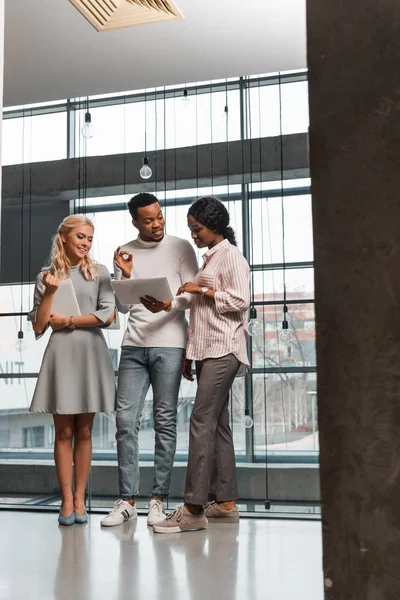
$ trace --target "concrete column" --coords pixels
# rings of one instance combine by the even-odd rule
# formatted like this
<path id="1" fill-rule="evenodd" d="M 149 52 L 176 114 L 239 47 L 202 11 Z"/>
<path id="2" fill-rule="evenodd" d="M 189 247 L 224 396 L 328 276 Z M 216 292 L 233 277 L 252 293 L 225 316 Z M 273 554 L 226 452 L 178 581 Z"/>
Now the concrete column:
<path id="1" fill-rule="evenodd" d="M 400 4 L 395 0 L 367 0 L 363 2 L 328 0 L 307 0 L 309 81 L 310 87 L 310 160 L 312 180 L 315 256 L 319 425 L 321 451 L 320 468 L 323 509 L 323 539 L 326 598 L 334 600 L 388 600 L 400 598 L 400 227 Z"/>

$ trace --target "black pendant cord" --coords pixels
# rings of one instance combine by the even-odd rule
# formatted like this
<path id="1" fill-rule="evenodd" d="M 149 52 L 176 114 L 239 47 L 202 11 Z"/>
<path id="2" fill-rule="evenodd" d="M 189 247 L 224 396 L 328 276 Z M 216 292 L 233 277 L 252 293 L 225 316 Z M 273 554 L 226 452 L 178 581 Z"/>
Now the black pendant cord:
<path id="1" fill-rule="evenodd" d="M 280 167 L 281 189 L 281 208 L 282 230 L 282 252 L 283 274 L 283 313 L 282 330 L 288 330 L 287 311 L 287 297 L 286 274 L 285 242 L 285 220 L 284 197 L 284 162 L 283 139 L 283 130 L 282 107 L 282 89 L 281 74 L 279 71 L 279 108 L 280 130 Z"/>
<path id="2" fill-rule="evenodd" d="M 155 135 L 154 156 L 154 160 L 153 158 L 154 163 L 153 165 L 155 184 L 154 182 L 155 190 L 155 194 L 157 198 L 158 184 L 157 159 L 157 150 L 158 140 L 157 142 L 158 134 L 158 119 L 157 100 L 157 96 L 156 91 L 155 89 L 154 98 L 155 121 Z"/>
<path id="3" fill-rule="evenodd" d="M 225 126 L 226 148 L 226 169 L 227 173 L 226 182 L 227 188 L 228 208 L 228 212 L 230 212 L 230 178 L 229 174 L 230 162 L 230 155 L 229 132 L 229 113 L 228 82 L 226 78 L 225 85 L 225 106 L 224 110 L 225 114 Z"/>
<path id="4" fill-rule="evenodd" d="M 164 188 L 164 217 L 166 226 L 167 228 L 167 213 L 166 209 L 167 205 L 167 152 L 166 148 L 167 144 L 166 123 L 166 89 L 164 85 L 163 96 L 163 126 L 164 132 L 163 130 L 164 148 L 163 172 Z"/>
<path id="5" fill-rule="evenodd" d="M 177 154 L 176 131 L 176 107 L 177 103 L 176 96 L 176 91 L 174 91 L 174 204 L 175 226 L 176 230 L 176 224 L 177 204 Z"/>
<path id="6" fill-rule="evenodd" d="M 21 173 L 21 211 L 20 215 L 21 223 L 21 227 L 20 231 L 21 235 L 20 270 L 20 316 L 18 336 L 18 340 L 23 340 L 24 336 L 22 325 L 23 301 L 23 292 L 24 270 L 24 257 L 25 249 L 24 238 L 25 234 L 24 225 L 24 211 L 25 189 L 25 117 L 25 109 L 23 106 L 22 117 L 22 150 Z"/>
<path id="7" fill-rule="evenodd" d="M 245 92 L 244 96 L 246 104 L 246 108 L 245 112 L 246 116 L 246 136 L 249 142 L 249 163 L 250 185 L 247 185 L 247 198 L 249 205 L 249 227 L 252 231 L 253 223 L 253 144 L 252 135 L 251 112 L 251 90 L 246 77 L 245 80 Z M 257 319 L 257 311 L 254 304 L 255 300 L 254 270 L 251 269 L 251 291 L 250 319 Z M 250 255 L 250 265 L 254 265 L 254 236 L 251 234 Z"/>
<path id="8" fill-rule="evenodd" d="M 29 166 L 29 218 L 28 241 L 28 251 L 29 255 L 28 262 L 28 280 L 30 284 L 32 281 L 32 161 L 30 155 Z M 30 116 L 30 120 L 31 134 L 30 139 L 32 139 L 32 109 L 31 107 Z"/>
<path id="9" fill-rule="evenodd" d="M 213 115 L 212 86 L 210 80 L 210 139 L 210 163 L 211 185 L 211 195 L 214 195 L 214 174 L 213 151 Z"/>
<path id="10" fill-rule="evenodd" d="M 75 212 L 80 212 L 81 196 L 81 189 L 82 185 L 81 180 L 81 165 L 83 149 L 82 142 L 83 135 L 82 132 L 82 112 L 80 109 L 78 115 L 79 122 L 78 153 L 78 191 L 77 206 L 75 206 Z"/>
<path id="11" fill-rule="evenodd" d="M 266 325 L 265 312 L 263 309 L 262 320 L 262 346 L 263 366 L 264 370 L 263 377 L 264 420 L 264 433 L 265 455 L 265 509 L 270 510 L 271 504 L 269 494 L 269 473 L 268 450 L 268 416 L 266 366 L 267 368 L 266 345 L 267 341 L 266 334 Z M 259 177 L 260 193 L 262 198 L 263 186 L 263 167 L 262 146 L 261 142 L 262 136 L 262 114 L 261 107 L 260 78 L 258 81 L 258 111 L 259 133 Z M 264 235 L 261 235 L 261 250 L 262 262 L 264 262 Z M 265 301 L 265 279 L 263 275 L 262 280 L 262 297 Z M 264 203 L 261 201 L 261 222 L 264 223 L 264 212 L 263 214 Z"/>
<path id="12" fill-rule="evenodd" d="M 145 158 L 147 158 L 147 89 L 145 89 L 145 98 L 144 102 L 145 116 L 144 123 L 145 121 L 145 133 L 144 131 L 145 137 Z"/>
<path id="13" fill-rule="evenodd" d="M 195 151 L 196 169 L 196 199 L 200 198 L 199 197 L 199 161 L 198 138 L 198 91 L 196 86 L 196 93 L 195 116 L 195 120 L 196 124 L 195 128 L 196 134 L 196 147 Z"/>
<path id="14" fill-rule="evenodd" d="M 225 132 L 226 154 L 226 181 L 227 193 L 228 211 L 230 215 L 230 191 L 229 168 L 230 164 L 229 147 L 229 114 L 228 91 L 228 82 L 226 78 L 225 83 L 225 104 L 224 108 L 225 122 Z M 234 430 L 233 391 L 231 386 L 229 393 L 231 430 Z"/>
<path id="15" fill-rule="evenodd" d="M 87 175 L 87 140 L 84 136 L 83 143 L 83 150 L 84 148 L 83 157 L 83 191 L 83 199 L 82 197 L 83 208 L 82 212 L 86 215 L 87 209 L 87 182 L 88 184 Z M 90 107 L 89 98 L 87 95 L 86 100 L 86 110 L 87 114 L 90 114 Z"/>
<path id="16" fill-rule="evenodd" d="M 282 253 L 283 275 L 283 313 L 282 330 L 288 330 L 287 309 L 287 297 L 286 274 L 285 238 L 285 219 L 284 196 L 284 161 L 283 138 L 282 100 L 282 89 L 281 72 L 279 72 L 279 94 L 280 128 L 280 166 L 281 188 L 281 207 L 282 229 Z M 286 385 L 289 390 L 290 380 L 286 378 L 286 383 L 281 376 L 281 397 L 283 421 L 284 426 L 285 438 L 286 440 L 286 416 L 283 385 Z"/>
<path id="17" fill-rule="evenodd" d="M 253 223 L 253 149 L 252 126 L 251 103 L 251 90 L 248 84 L 246 89 L 247 117 L 248 125 L 247 123 L 249 144 L 250 178 L 250 184 L 248 187 L 249 215 L 250 227 L 252 231 Z M 253 268 L 251 271 L 251 296 L 254 308 L 255 295 L 254 274 Z M 251 265 L 254 265 L 254 235 L 251 236 L 250 257 Z"/>
<path id="18" fill-rule="evenodd" d="M 123 124 L 124 130 L 124 152 L 123 173 L 123 186 L 124 202 L 126 202 L 126 163 L 127 157 L 126 136 L 126 95 L 124 95 L 124 126 Z"/>

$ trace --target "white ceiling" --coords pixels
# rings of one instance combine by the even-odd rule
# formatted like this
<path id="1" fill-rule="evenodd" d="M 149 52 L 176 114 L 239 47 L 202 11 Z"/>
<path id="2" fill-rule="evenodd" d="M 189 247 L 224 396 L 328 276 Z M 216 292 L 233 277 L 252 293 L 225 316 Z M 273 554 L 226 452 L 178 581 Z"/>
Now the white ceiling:
<path id="1" fill-rule="evenodd" d="M 99 33 L 80 14 L 68 0 L 6 0 L 4 105 L 9 106 L 81 96 L 108 93 L 214 79 L 306 68 L 306 43 L 305 0 L 176 0 L 177 5 L 186 19 Z"/>

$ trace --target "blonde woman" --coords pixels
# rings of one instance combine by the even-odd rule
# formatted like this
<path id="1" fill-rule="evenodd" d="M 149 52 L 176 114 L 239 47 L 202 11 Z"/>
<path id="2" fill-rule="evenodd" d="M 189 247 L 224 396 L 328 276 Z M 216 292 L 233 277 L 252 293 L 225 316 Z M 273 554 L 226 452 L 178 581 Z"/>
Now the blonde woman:
<path id="1" fill-rule="evenodd" d="M 89 254 L 92 244 L 94 232 L 94 225 L 87 217 L 72 215 L 62 222 L 53 241 L 50 267 L 37 275 L 34 296 L 34 306 L 30 314 L 36 338 L 40 338 L 49 326 L 53 329 L 44 355 L 30 410 L 32 412 L 53 413 L 55 432 L 54 456 L 62 502 L 58 520 L 63 525 L 87 522 L 87 515 L 84 503 L 85 490 L 90 470 L 92 454 L 91 432 L 95 413 L 115 411 L 115 381 L 113 368 L 107 346 L 100 328 L 109 326 L 116 317 L 114 295 L 110 284 L 111 278 L 105 266 L 95 263 Z M 52 313 L 52 303 L 60 282 L 65 279 L 71 279 L 81 312 L 80 316 L 68 316 Z M 73 464 L 74 468 L 74 493 L 72 489 Z"/>

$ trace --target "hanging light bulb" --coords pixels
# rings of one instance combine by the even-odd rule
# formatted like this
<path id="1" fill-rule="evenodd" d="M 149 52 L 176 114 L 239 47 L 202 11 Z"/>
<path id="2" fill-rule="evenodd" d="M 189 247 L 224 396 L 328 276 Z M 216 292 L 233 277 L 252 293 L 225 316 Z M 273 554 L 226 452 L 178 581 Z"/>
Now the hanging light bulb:
<path id="1" fill-rule="evenodd" d="M 184 104 L 186 106 L 190 103 L 190 99 L 188 94 L 188 90 L 185 88 L 183 92 L 183 95 L 181 100 L 182 104 Z"/>
<path id="2" fill-rule="evenodd" d="M 24 334 L 22 330 L 21 329 L 18 333 L 18 338 L 15 344 L 15 347 L 17 351 L 21 352 L 25 350 L 26 350 L 26 345 L 24 341 Z"/>
<path id="3" fill-rule="evenodd" d="M 145 179 L 149 179 L 152 175 L 152 170 L 149 166 L 149 161 L 147 156 L 145 156 L 143 160 L 143 165 L 140 170 L 140 174 L 141 178 Z"/>
<path id="4" fill-rule="evenodd" d="M 279 335 L 280 340 L 283 344 L 287 345 L 291 343 L 292 339 L 292 335 L 290 331 L 289 330 L 289 320 L 290 318 L 288 314 L 288 310 L 286 305 L 284 305 L 283 312 L 282 330 Z"/>
<path id="5" fill-rule="evenodd" d="M 87 139 L 92 138 L 95 134 L 95 129 L 91 122 L 91 115 L 89 111 L 88 110 L 85 114 L 85 122 L 83 126 L 82 127 L 82 135 Z"/>
<path id="6" fill-rule="evenodd" d="M 245 410 L 245 415 L 242 421 L 242 423 L 246 429 L 250 429 L 253 426 L 254 422 L 251 416 L 250 415 L 250 411 L 247 407 Z"/>
<path id="7" fill-rule="evenodd" d="M 283 344 L 288 345 L 291 343 L 292 339 L 292 335 L 290 331 L 286 330 L 282 330 L 279 335 L 280 340 Z"/>
<path id="8" fill-rule="evenodd" d="M 248 326 L 248 329 L 249 335 L 253 336 L 260 335 L 262 332 L 262 326 L 260 322 L 257 318 L 257 312 L 254 306 L 253 305 L 250 309 L 250 318 Z"/>

